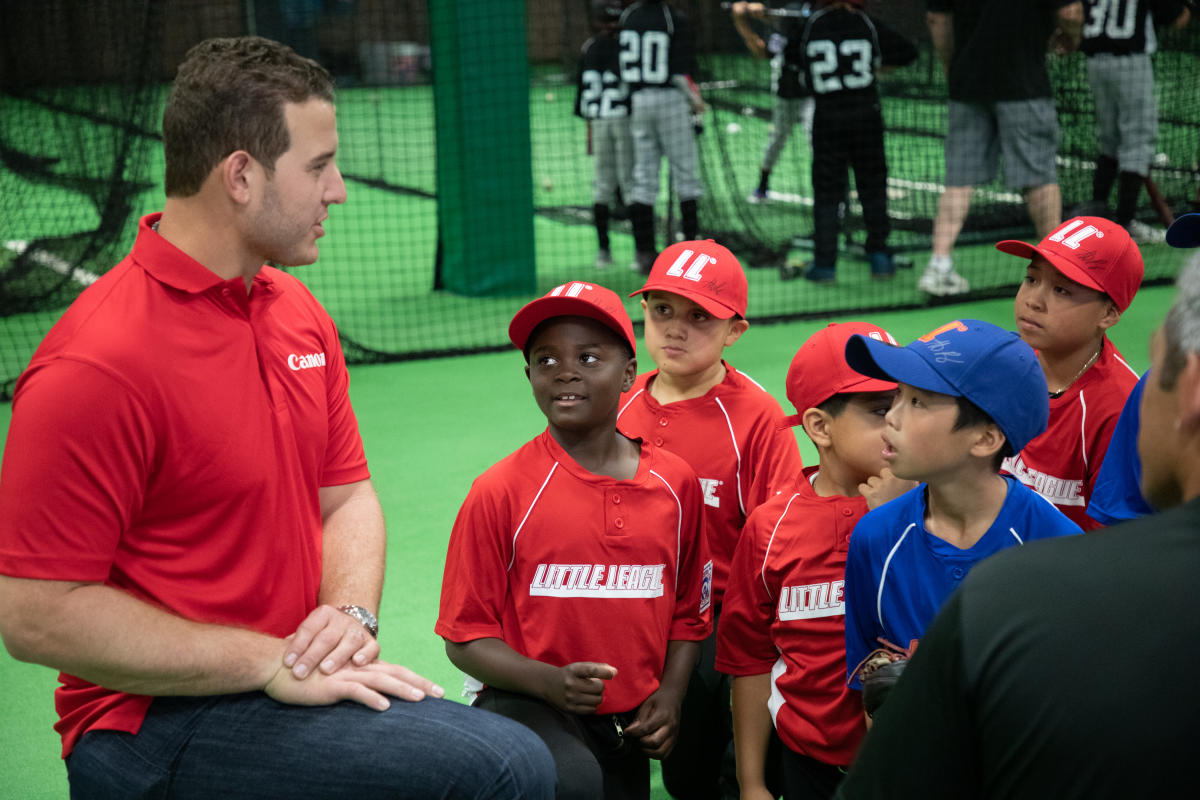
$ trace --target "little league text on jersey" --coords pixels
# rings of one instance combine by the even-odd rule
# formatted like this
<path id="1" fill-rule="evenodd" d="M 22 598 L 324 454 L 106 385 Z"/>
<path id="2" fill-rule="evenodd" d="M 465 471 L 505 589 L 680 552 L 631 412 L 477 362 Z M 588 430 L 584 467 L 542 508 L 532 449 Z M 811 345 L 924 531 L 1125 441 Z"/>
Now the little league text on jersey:
<path id="1" fill-rule="evenodd" d="M 663 595 L 663 572 L 665 564 L 645 565 L 562 564 L 542 563 L 537 566 L 533 580 L 530 585 L 530 596 L 617 598 L 657 598 Z"/>
<path id="2" fill-rule="evenodd" d="M 844 580 L 841 579 L 814 584 L 783 587 L 778 606 L 778 619 L 784 621 L 845 615 L 844 593 Z"/>
<path id="3" fill-rule="evenodd" d="M 1056 505 L 1077 506 L 1085 506 L 1082 481 L 1056 477 L 1028 467 L 1019 454 L 1017 456 L 1006 458 L 1002 465 L 1002 469 L 1006 470 L 1047 500 Z"/>

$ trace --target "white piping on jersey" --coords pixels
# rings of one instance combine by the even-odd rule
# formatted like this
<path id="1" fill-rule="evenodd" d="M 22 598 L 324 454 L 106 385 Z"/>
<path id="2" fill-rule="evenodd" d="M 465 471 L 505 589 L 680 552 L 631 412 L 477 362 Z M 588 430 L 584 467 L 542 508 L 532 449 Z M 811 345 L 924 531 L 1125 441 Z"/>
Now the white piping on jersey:
<path id="1" fill-rule="evenodd" d="M 669 7 L 665 4 L 661 6 L 664 13 L 664 17 L 667 27 L 668 33 L 672 35 L 674 34 L 673 16 L 671 15 Z M 623 27 L 626 22 L 626 18 L 635 6 L 631 5 L 625 9 L 620 18 L 620 23 Z M 642 4 L 638 2 L 637 6 L 640 7 Z"/>
<path id="2" fill-rule="evenodd" d="M 766 566 L 773 541 L 779 526 L 787 515 L 793 502 L 799 497 L 799 493 L 794 493 L 789 500 L 774 526 L 764 554 L 763 562 L 760 571 L 760 576 L 768 596 L 774 600 L 771 590 L 766 578 Z"/>
<path id="3" fill-rule="evenodd" d="M 629 407 L 645 390 L 644 388 L 639 390 L 631 396 L 626 404 L 619 409 L 617 417 L 618 420 Z"/>
<path id="4" fill-rule="evenodd" d="M 884 625 L 882 614 L 882 597 L 888 569 L 891 561 L 910 531 L 916 526 L 916 523 L 910 523 L 889 553 L 883 565 L 881 572 L 879 584 L 877 592 L 877 616 L 880 626 Z"/>
<path id="5" fill-rule="evenodd" d="M 1083 390 L 1079 394 L 1079 399 L 1082 409 L 1080 428 L 1080 451 L 1085 469 L 1088 467 L 1088 456 L 1086 444 L 1086 431 L 1087 405 Z"/>
<path id="6" fill-rule="evenodd" d="M 559 462 L 555 461 L 546 476 L 543 482 L 513 535 L 512 542 L 512 555 L 506 571 L 511 570 L 515 562 L 516 550 L 516 540 L 520 533 L 524 525 L 552 476 L 559 466 Z"/>
<path id="7" fill-rule="evenodd" d="M 1016 532 L 1014 528 L 1010 527 L 1009 531 L 1012 535 L 1019 545 L 1023 545 L 1024 543 L 1020 535 Z"/>
<path id="8" fill-rule="evenodd" d="M 770 680 L 771 690 L 768 705 L 769 712 L 777 730 L 777 715 L 780 709 L 784 706 L 786 701 L 784 697 L 778 688 L 777 682 L 786 672 L 786 663 L 781 654 L 772 667 Z"/>
<path id="9" fill-rule="evenodd" d="M 734 451 L 737 465 L 735 472 L 739 509 L 743 517 L 747 516 L 743 500 L 740 475 L 742 461 L 731 419 L 720 398 L 716 397 L 714 401 L 725 417 L 729 431 L 731 443 Z"/>
<path id="10" fill-rule="evenodd" d="M 677 505 L 676 539 L 675 558 L 675 585 L 678 586 L 681 551 L 681 535 L 682 513 L 682 505 L 675 491 L 668 481 L 654 470 L 650 468 L 649 473 L 659 479 L 666 487 L 674 499 Z"/>

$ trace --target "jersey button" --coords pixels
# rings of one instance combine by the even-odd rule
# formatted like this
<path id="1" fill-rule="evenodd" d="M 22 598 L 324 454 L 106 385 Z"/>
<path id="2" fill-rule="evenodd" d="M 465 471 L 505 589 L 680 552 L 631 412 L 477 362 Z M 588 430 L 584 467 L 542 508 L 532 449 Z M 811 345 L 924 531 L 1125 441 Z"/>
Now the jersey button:
<path id="1" fill-rule="evenodd" d="M 662 427 L 666 427 L 668 424 L 668 419 L 664 417 L 663 417 L 659 419 L 659 425 Z"/>
<path id="2" fill-rule="evenodd" d="M 957 567 L 952 570 L 952 576 L 957 580 L 961 580 L 965 573 L 963 569 Z"/>
<path id="3" fill-rule="evenodd" d="M 664 441 L 662 437 L 656 437 L 654 440 L 655 445 L 661 447 L 664 443 Z"/>
<path id="4" fill-rule="evenodd" d="M 616 528 L 621 529 L 625 526 L 622 518 L 617 518 L 613 521 Z"/>
<path id="5" fill-rule="evenodd" d="M 847 517 L 851 516 L 853 512 L 850 508 L 843 508 L 841 511 L 842 516 Z"/>
<path id="6" fill-rule="evenodd" d="M 613 494 L 612 497 L 612 502 L 615 504 L 620 504 L 621 500 L 620 495 L 618 494 Z"/>

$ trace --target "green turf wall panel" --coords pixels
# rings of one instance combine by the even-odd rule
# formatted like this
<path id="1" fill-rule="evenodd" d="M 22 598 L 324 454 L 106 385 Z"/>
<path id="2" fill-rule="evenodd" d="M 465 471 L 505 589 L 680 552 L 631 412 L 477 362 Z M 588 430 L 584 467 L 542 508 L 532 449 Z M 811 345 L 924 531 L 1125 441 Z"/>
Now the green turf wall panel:
<path id="1" fill-rule="evenodd" d="M 486 296 L 533 293 L 535 286 L 533 195 L 530 145 L 529 84 L 525 4 L 523 0 L 429 0 L 436 125 L 438 219 L 440 259 L 437 288 L 468 296 Z"/>

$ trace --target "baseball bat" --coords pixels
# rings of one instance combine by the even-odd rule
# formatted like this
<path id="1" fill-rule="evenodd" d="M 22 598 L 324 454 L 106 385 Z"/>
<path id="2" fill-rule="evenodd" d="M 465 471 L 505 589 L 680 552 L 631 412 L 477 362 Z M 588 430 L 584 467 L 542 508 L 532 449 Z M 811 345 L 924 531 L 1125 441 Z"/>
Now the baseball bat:
<path id="1" fill-rule="evenodd" d="M 1175 218 L 1170 206 L 1154 180 L 1149 175 L 1145 175 L 1143 181 L 1152 206 L 1159 220 L 1164 227 L 1168 227 L 1174 222 Z"/>
<path id="2" fill-rule="evenodd" d="M 802 18 L 806 16 L 802 11 L 785 8 L 764 8 L 764 15 L 783 18 Z M 731 10 L 734 4 L 733 2 L 721 2 L 720 6 L 722 10 Z"/>

